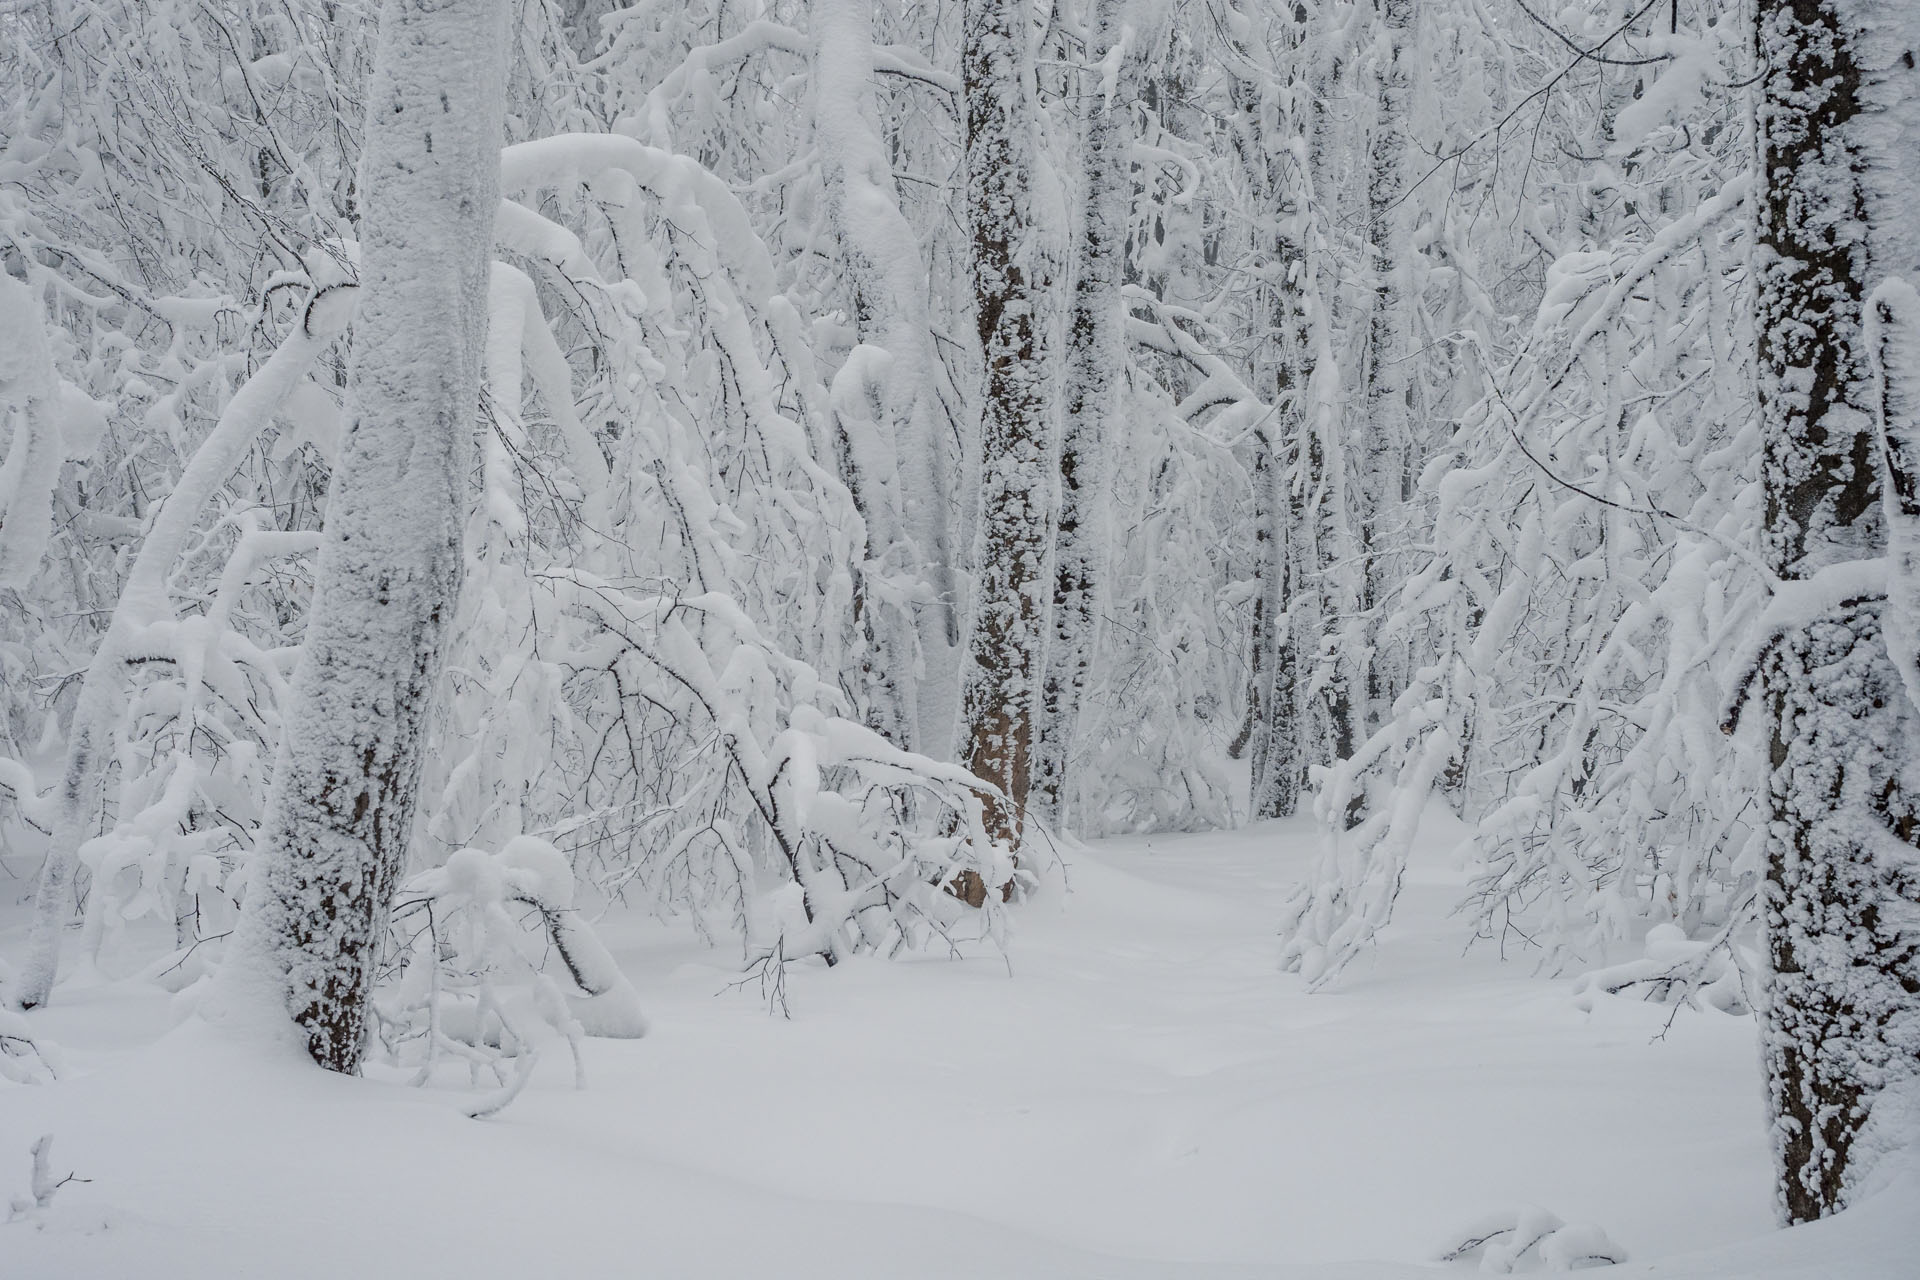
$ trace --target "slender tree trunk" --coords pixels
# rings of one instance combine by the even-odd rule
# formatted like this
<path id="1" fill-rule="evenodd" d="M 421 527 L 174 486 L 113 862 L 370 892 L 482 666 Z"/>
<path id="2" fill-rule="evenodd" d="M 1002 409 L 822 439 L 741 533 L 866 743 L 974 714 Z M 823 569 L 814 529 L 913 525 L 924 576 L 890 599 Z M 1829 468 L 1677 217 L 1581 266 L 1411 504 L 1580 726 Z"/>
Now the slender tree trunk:
<path id="1" fill-rule="evenodd" d="M 1351 325 L 1342 312 L 1339 289 L 1329 289 L 1322 297 L 1303 300 L 1312 305 L 1308 386 L 1304 390 L 1294 463 L 1299 478 L 1293 489 L 1288 604 L 1301 684 L 1314 693 L 1301 695 L 1300 750 L 1304 762 L 1350 758 L 1361 739 L 1355 690 L 1364 698 L 1367 664 L 1360 623 L 1366 592 L 1366 565 L 1350 457 L 1365 439 L 1365 426 L 1357 434 L 1342 407 L 1347 401 L 1345 374 L 1334 353 L 1335 335 Z M 1308 26 L 1302 37 L 1318 46 L 1309 61 L 1314 82 L 1308 93 L 1305 167 L 1313 217 L 1336 225 L 1343 217 L 1339 170 L 1332 164 L 1342 136 L 1333 104 L 1352 94 L 1356 60 L 1344 46 L 1335 17 L 1323 9 L 1300 18 Z M 1342 820 L 1351 827 L 1363 816 L 1358 794 L 1346 807 Z M 1302 262 L 1302 279 L 1313 279 L 1312 263 Z"/>
<path id="2" fill-rule="evenodd" d="M 1115 416 L 1126 355 L 1122 340 L 1122 272 L 1133 185 L 1130 114 L 1142 80 L 1141 33 L 1127 29 L 1128 0 L 1096 0 L 1087 56 L 1092 82 L 1084 87 L 1083 192 L 1064 359 L 1065 375 L 1050 645 L 1047 650 L 1034 787 L 1042 811 L 1062 822 L 1069 774 L 1078 743 L 1083 696 L 1096 635 L 1098 579 L 1108 538 L 1101 502 L 1108 477 L 1108 438 L 1119 428 Z"/>
<path id="3" fill-rule="evenodd" d="M 478 394 L 504 107 L 508 7 L 503 0 L 388 0 L 381 22 L 362 168 L 361 276 L 363 291 L 349 371 L 347 431 L 332 484 L 315 592 L 240 937 L 222 969 L 277 983 L 316 1063 L 344 1073 L 357 1070 L 366 1045 L 373 966 L 412 829 L 424 726 L 460 581 L 469 466 Z"/>
<path id="4" fill-rule="evenodd" d="M 1262 390 L 1273 407 L 1274 419 L 1255 433 L 1251 466 L 1255 536 L 1247 717 L 1232 754 L 1249 759 L 1251 818 L 1289 817 L 1297 810 L 1303 772 L 1302 637 L 1318 638 L 1317 575 L 1308 575 L 1302 556 L 1312 540 L 1312 501 L 1298 484 L 1304 458 L 1317 455 L 1307 437 L 1316 427 L 1309 391 L 1315 350 L 1313 276 L 1304 237 L 1315 204 L 1309 174 L 1293 144 L 1316 93 L 1298 55 L 1311 33 L 1305 11 L 1247 20 L 1264 37 L 1248 41 L 1237 52 L 1252 68 L 1265 69 L 1265 59 L 1278 53 L 1291 69 L 1237 77 L 1232 92 L 1242 118 L 1241 163 L 1264 223 L 1257 248 L 1265 259 L 1268 329 Z"/>
<path id="5" fill-rule="evenodd" d="M 1249 714 L 1250 817 L 1257 820 L 1290 816 L 1298 809 L 1301 773 L 1298 653 L 1294 639 L 1295 553 L 1292 518 L 1295 514 L 1286 479 L 1289 471 L 1283 445 L 1262 433 L 1252 475 L 1256 506 L 1256 594 L 1252 630 Z"/>
<path id="6" fill-rule="evenodd" d="M 1369 314 L 1360 431 L 1352 454 L 1356 467 L 1353 486 L 1357 507 L 1355 525 L 1362 558 L 1358 570 L 1361 609 L 1367 614 L 1364 673 L 1355 671 L 1348 687 L 1366 703 L 1355 710 L 1362 739 L 1373 730 L 1380 709 L 1390 706 L 1404 681 L 1403 660 L 1378 648 L 1378 624 L 1371 618 L 1393 578 L 1389 571 L 1389 528 L 1406 497 L 1411 443 L 1409 228 L 1405 213 L 1412 114 L 1411 46 L 1416 36 L 1415 0 L 1376 0 L 1379 29 L 1376 53 L 1377 113 L 1368 143 L 1367 239 L 1374 286 Z"/>
<path id="7" fill-rule="evenodd" d="M 1015 848 L 1020 844 L 1031 780 L 1036 686 L 1045 624 L 1044 565 L 1051 528 L 1046 352 L 1037 308 L 1046 283 L 1035 278 L 1042 262 L 1028 214 L 1035 185 L 1035 114 L 1029 9 L 1017 0 L 966 0 L 963 12 L 963 74 L 969 261 L 984 368 L 981 397 L 982 506 L 974 622 L 962 675 L 962 760 L 974 774 L 998 788 L 998 795 L 983 796 L 989 835 Z M 976 880 L 957 886 L 968 901 L 982 902 L 987 888 Z"/>
<path id="8" fill-rule="evenodd" d="M 1819 1218 L 1843 1207 L 1885 1131 L 1897 1125 L 1898 1092 L 1912 1105 L 1920 1068 L 1920 872 L 1911 751 L 1920 716 L 1906 697 L 1883 636 L 1888 603 L 1852 589 L 1837 603 L 1783 636 L 1761 670 L 1771 749 L 1769 855 L 1763 902 L 1771 976 L 1763 1032 L 1780 1212 L 1788 1223 Z M 1920 223 L 1909 171 L 1920 144 L 1920 13 L 1905 0 L 1760 0 L 1757 53 L 1766 70 L 1760 97 L 1760 188 L 1757 314 L 1767 555 L 1776 574 L 1789 581 L 1836 573 L 1877 551 L 1886 530 L 1876 478 L 1875 397 L 1863 327 L 1865 295 L 1876 281 L 1920 270 Z"/>
<path id="9" fill-rule="evenodd" d="M 943 747 L 952 728 L 924 722 L 915 672 L 922 664 L 945 660 L 959 639 L 953 611 L 953 545 L 948 450 L 940 432 L 939 365 L 930 317 L 926 268 L 915 232 L 899 208 L 887 147 L 874 119 L 872 0 L 814 0 L 816 132 L 824 165 L 828 198 L 854 298 L 861 352 L 850 364 L 835 388 L 835 402 L 845 410 L 862 400 L 861 412 L 843 411 L 839 423 L 842 470 L 867 525 L 870 556 L 894 570 L 909 569 L 926 584 L 932 598 L 913 618 L 876 608 L 864 592 L 861 605 L 869 652 L 866 663 L 867 722 L 907 749 L 919 750 L 930 741 Z"/>

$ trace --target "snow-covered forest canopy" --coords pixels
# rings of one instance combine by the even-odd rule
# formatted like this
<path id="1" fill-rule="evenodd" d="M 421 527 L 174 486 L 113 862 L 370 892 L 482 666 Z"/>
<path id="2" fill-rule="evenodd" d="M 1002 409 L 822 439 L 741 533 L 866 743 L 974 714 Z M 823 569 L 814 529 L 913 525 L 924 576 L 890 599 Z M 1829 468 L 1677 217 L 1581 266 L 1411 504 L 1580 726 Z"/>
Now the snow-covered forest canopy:
<path id="1" fill-rule="evenodd" d="M 1637 1232 L 1678 1276 L 1911 1276 L 1920 1236 L 1920 650 L 1920 5 L 1910 0 L 474 0 L 0 0 L 0 1194 L 0 1251 L 38 1276 L 432 1272 L 453 1234 L 471 1274 L 606 1272 L 626 1215 L 671 1204 L 659 1274 L 1224 1276 L 1379 1258 L 1377 1275 L 1621 1265 Z M 313 1194 L 384 1161 L 383 1218 L 350 1267 L 279 1252 L 353 1219 Z M 489 1179 L 546 1185 L 518 1227 L 471 1225 Z M 715 1241 L 744 1213 L 789 1247 Z M 252 1207 L 213 1229 L 191 1193 Z M 207 1270 L 208 1228 L 246 1238 Z M 1015 1237 L 941 1251 L 987 1222 Z M 601 1128 L 646 1152 L 625 1172 Z M 1054 1181 L 1079 1208 L 1036 1211 Z"/>

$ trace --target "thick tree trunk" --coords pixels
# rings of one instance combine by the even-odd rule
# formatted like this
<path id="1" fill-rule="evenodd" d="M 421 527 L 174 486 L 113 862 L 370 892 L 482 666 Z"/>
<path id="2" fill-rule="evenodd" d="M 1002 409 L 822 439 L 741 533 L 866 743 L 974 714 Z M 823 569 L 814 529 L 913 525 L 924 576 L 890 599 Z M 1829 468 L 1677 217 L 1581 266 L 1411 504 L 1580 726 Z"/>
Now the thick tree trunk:
<path id="1" fill-rule="evenodd" d="M 999 790 L 983 797 L 990 836 L 1017 849 L 1021 838 L 1031 779 L 1037 669 L 1043 645 L 1046 552 L 1051 532 L 1046 352 L 1037 308 L 1045 283 L 1034 278 L 1042 263 L 1028 215 L 1035 184 L 1035 112 L 1028 7 L 1014 0 L 967 0 L 963 12 L 963 76 L 970 269 L 984 366 L 981 413 L 982 501 L 975 616 L 962 676 L 962 760 L 973 773 Z M 987 886 L 972 882 L 957 887 L 969 901 L 983 901 Z"/>
<path id="2" fill-rule="evenodd" d="M 504 108 L 507 6 L 503 0 L 390 0 L 383 11 L 362 166 L 361 301 L 349 373 L 347 431 L 332 484 L 315 591 L 243 926 L 225 966 L 283 978 L 288 1009 L 320 1066 L 352 1073 L 364 1056 L 373 965 L 413 825 L 423 728 L 460 582 L 469 464 L 477 403 Z"/>
<path id="3" fill-rule="evenodd" d="M 1916 717 L 1882 636 L 1885 605 L 1855 597 L 1808 618 L 1781 640 L 1761 671 L 1771 750 L 1769 859 L 1763 906 L 1772 972 L 1763 1031 L 1781 1216 L 1790 1223 L 1818 1218 L 1843 1207 L 1887 1121 L 1878 1109 L 1920 1082 L 1920 868 L 1911 780 Z M 1761 0 L 1757 52 L 1767 69 L 1760 98 L 1760 195 L 1757 316 L 1768 559 L 1782 579 L 1804 579 L 1877 552 L 1885 532 L 1876 477 L 1875 398 L 1863 329 L 1864 297 L 1875 281 L 1916 271 L 1920 221 L 1905 173 L 1920 142 L 1920 17 L 1905 0 Z"/>
<path id="4" fill-rule="evenodd" d="M 1773 725 L 1771 798 L 1775 832 L 1769 848 L 1764 915 L 1772 974 L 1763 1032 L 1780 1208 L 1787 1222 L 1809 1221 L 1840 1209 L 1865 1166 L 1859 1151 L 1885 1090 L 1912 1092 L 1920 1073 L 1920 851 L 1913 848 L 1920 821 L 1909 778 L 1911 743 L 1920 724 L 1886 652 L 1879 601 L 1853 601 L 1808 628 L 1783 638 L 1763 670 Z"/>

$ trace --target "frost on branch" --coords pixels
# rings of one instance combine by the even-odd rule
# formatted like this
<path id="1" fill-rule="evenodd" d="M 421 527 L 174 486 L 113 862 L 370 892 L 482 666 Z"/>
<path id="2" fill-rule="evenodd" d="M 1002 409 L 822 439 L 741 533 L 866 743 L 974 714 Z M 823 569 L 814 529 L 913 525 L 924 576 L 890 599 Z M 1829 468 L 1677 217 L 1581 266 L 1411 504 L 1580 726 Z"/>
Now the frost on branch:
<path id="1" fill-rule="evenodd" d="M 62 1176 L 53 1175 L 50 1157 L 53 1135 L 49 1133 L 39 1137 L 31 1146 L 31 1170 L 28 1195 L 24 1197 L 14 1196 L 9 1207 L 8 1222 L 41 1220 L 52 1206 L 54 1198 L 59 1189 L 69 1183 L 89 1181 L 70 1172 Z"/>

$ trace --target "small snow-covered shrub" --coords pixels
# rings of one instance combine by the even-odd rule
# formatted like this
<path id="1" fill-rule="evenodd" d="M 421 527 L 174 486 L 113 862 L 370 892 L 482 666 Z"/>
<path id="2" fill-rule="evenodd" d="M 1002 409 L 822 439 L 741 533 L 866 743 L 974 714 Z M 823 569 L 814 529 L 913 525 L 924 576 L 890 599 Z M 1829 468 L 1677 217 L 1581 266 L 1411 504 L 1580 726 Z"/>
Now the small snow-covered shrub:
<path id="1" fill-rule="evenodd" d="M 1627 1253 L 1611 1241 L 1603 1230 L 1589 1224 L 1571 1224 L 1539 1206 L 1529 1206 L 1488 1216 L 1461 1232 L 1457 1241 L 1437 1255 L 1438 1262 L 1475 1263 L 1481 1273 L 1501 1275 L 1539 1271 L 1566 1271 L 1615 1265 L 1627 1261 Z"/>
<path id="2" fill-rule="evenodd" d="M 416 1068 L 413 1083 L 427 1084 L 442 1060 L 463 1063 L 476 1086 L 489 1074 L 499 1088 L 516 1091 L 537 1056 L 532 1023 L 541 1021 L 566 1040 L 575 1063 L 576 1083 L 584 1085 L 583 1037 L 637 1038 L 648 1028 L 634 989 L 573 903 L 574 875 L 564 855 L 544 840 L 521 835 L 495 853 L 472 848 L 459 849 L 440 867 L 417 875 L 404 886 L 393 918 L 406 943 L 401 978 L 379 996 L 380 1038 L 393 1063 Z M 530 954 L 529 938 L 543 934 L 579 991 L 564 993 L 540 956 Z M 531 1010 L 509 984 L 531 985 Z"/>

